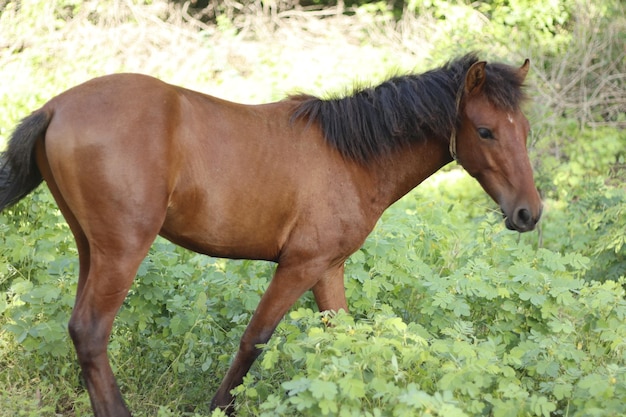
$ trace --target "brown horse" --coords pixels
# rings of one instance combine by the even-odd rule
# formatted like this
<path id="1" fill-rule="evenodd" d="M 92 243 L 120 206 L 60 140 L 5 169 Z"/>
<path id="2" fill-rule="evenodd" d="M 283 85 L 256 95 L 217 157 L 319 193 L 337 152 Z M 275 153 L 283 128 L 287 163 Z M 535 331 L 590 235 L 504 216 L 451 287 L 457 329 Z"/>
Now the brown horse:
<path id="1" fill-rule="evenodd" d="M 115 315 L 122 304 L 140 264 L 158 234 L 193 251 L 217 257 L 272 260 L 279 265 L 242 338 L 238 352 L 210 405 L 233 411 L 231 392 L 242 380 L 283 316 L 303 293 L 311 289 L 320 310 L 347 310 L 343 281 L 344 261 L 360 247 L 386 208 L 455 158 L 502 208 L 508 228 L 523 232 L 534 229 L 543 207 L 534 183 L 525 143 L 530 125 L 519 107 L 523 99 L 522 86 L 529 67 L 528 59 L 520 68 L 482 62 L 472 53 L 424 74 L 395 77 L 373 88 L 360 89 L 348 96 L 324 100 L 300 94 L 272 104 L 249 106 L 225 101 L 141 75 L 125 74 L 100 77 L 66 91 L 21 121 L 11 138 L 0 167 L 0 209 L 17 202 L 45 180 L 75 237 L 79 254 L 80 270 L 75 306 L 68 326 L 96 416 L 129 416 L 107 358 L 107 345 Z"/>

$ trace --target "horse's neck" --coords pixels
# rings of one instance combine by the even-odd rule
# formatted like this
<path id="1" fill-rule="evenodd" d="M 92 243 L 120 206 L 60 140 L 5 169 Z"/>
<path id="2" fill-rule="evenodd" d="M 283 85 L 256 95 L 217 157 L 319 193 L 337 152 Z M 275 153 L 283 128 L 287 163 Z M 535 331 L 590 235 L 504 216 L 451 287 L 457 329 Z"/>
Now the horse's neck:
<path id="1" fill-rule="evenodd" d="M 377 179 L 381 203 L 387 206 L 391 205 L 441 168 L 453 160 L 446 144 L 439 143 L 434 139 L 429 139 L 397 150 L 391 154 L 379 160 L 373 165 L 374 173 Z"/>

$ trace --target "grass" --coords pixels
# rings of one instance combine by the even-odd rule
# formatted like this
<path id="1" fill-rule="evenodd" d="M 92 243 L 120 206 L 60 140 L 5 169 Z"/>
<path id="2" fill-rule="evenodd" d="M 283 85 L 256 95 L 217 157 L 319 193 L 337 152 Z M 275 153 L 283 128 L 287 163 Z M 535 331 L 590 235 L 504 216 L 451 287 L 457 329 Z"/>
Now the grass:
<path id="1" fill-rule="evenodd" d="M 533 60 L 532 77 L 536 86 L 573 84 L 559 96 L 539 87 L 530 89 L 539 100 L 528 110 L 537 136 L 560 127 L 562 113 L 574 108 L 573 115 L 600 124 L 603 110 L 595 101 L 585 108 L 586 98 L 575 97 L 584 86 L 593 86 L 597 99 L 607 99 L 611 126 L 623 126 L 618 110 L 624 108 L 624 53 L 613 49 L 626 32 L 623 15 L 612 20 L 605 39 L 593 33 L 575 39 L 589 69 L 596 62 L 590 52 L 601 47 L 616 54 L 606 67 L 594 67 L 595 75 L 577 66 L 576 50 L 568 51 L 567 61 L 537 56 L 527 45 L 507 44 L 505 34 L 493 32 L 489 21 L 475 10 L 454 4 L 445 10 L 447 19 L 439 19 L 430 13 L 408 14 L 396 22 L 389 13 L 362 8 L 348 16 L 331 9 L 319 12 L 262 8 L 259 1 L 248 4 L 248 13 L 218 18 L 216 24 L 205 24 L 165 0 L 141 3 L 128 0 L 91 1 L 57 0 L 33 0 L 19 4 L 0 0 L 0 89 L 0 144 L 5 142 L 17 121 L 65 89 L 99 75 L 120 72 L 141 72 L 233 101 L 256 103 L 277 100 L 294 91 L 321 94 L 349 89 L 354 83 L 374 83 L 395 72 L 423 71 L 471 49 L 485 49 L 485 55 L 519 63 L 529 54 Z M 122 333 L 111 347 L 112 362 L 124 384 L 123 389 L 137 416 L 158 414 L 163 417 L 179 415 L 168 410 L 194 415 L 199 397 L 208 400 L 228 364 L 245 320 L 220 330 L 222 353 L 215 356 L 212 376 L 194 369 L 178 373 L 172 366 L 185 364 L 186 344 L 199 342 L 189 338 L 180 345 L 151 346 L 155 339 L 140 346 L 153 353 L 142 352 L 142 360 L 132 356 L 139 347 L 124 345 Z M 67 338 L 56 348 L 65 352 L 46 362 L 21 345 L 0 326 L 0 416 L 89 416 L 89 400 L 79 380 L 75 355 Z M 461 170 L 448 177 L 464 187 L 447 188 L 446 194 L 475 194 L 474 185 Z M 6 290 L 15 278 L 8 263 L 0 265 L 0 288 Z M 424 193 L 437 194 L 438 182 L 447 182 L 443 175 L 424 185 Z M 538 137 L 535 152 L 560 152 L 559 143 L 550 148 Z M 263 276 L 265 268 L 237 264 L 239 268 Z M 546 108 L 552 109 L 555 119 L 545 120 Z M 608 70 L 608 81 L 601 85 L 592 80 L 602 79 Z M 168 350 L 176 360 L 159 356 Z M 161 360 L 162 368 L 151 366 Z M 0 297 L 0 314 L 5 300 Z M 607 97 L 606 88 L 615 92 Z M 552 140 L 557 135 L 544 135 Z"/>

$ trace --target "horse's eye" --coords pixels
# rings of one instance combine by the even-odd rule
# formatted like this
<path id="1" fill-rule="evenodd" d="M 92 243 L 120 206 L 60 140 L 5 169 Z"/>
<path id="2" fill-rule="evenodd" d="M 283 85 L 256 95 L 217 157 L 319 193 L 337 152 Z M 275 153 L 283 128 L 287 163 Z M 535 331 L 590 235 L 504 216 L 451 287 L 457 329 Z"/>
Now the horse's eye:
<path id="1" fill-rule="evenodd" d="M 479 134 L 481 138 L 486 139 L 495 139 L 491 130 L 486 128 L 478 128 L 478 134 Z"/>

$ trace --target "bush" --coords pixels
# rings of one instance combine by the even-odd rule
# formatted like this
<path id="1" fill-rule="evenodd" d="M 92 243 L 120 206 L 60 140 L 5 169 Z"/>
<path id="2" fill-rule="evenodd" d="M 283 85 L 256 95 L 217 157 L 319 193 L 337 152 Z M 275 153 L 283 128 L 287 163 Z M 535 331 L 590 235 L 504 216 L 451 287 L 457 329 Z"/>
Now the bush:
<path id="1" fill-rule="evenodd" d="M 288 415 L 603 416 L 623 414 L 626 382 L 624 275 L 626 268 L 624 237 L 626 135 L 623 130 L 623 6 L 619 1 L 589 4 L 582 2 L 396 2 L 396 14 L 385 3 L 343 2 L 346 13 L 307 12 L 305 2 L 221 2 L 235 13 L 243 3 L 247 12 L 230 17 L 224 12 L 215 25 L 199 21 L 167 2 L 54 2 L 4 2 L 0 17 L 0 36 L 8 42 L 0 51 L 0 107 L 0 138 L 3 142 L 18 119 L 69 86 L 107 72 L 142 71 L 229 99 L 249 102 L 279 99 L 296 88 L 317 94 L 349 85 L 356 79 L 377 80 L 398 68 L 424 70 L 470 49 L 488 49 L 485 55 L 515 61 L 532 54 L 534 86 L 529 89 L 535 98 L 528 110 L 532 126 L 531 153 L 546 206 L 539 233 L 518 236 L 505 230 L 498 212 L 476 182 L 453 167 L 436 175 L 388 210 L 364 246 L 348 260 L 345 284 L 352 315 L 317 313 L 311 294 L 304 295 L 280 326 L 242 386 L 236 390 L 239 415 Z M 117 319 L 110 345 L 111 361 L 129 405 L 137 416 L 209 416 L 208 404 L 238 345 L 239 338 L 272 274 L 270 263 L 220 260 L 195 255 L 159 238 L 140 268 L 137 279 Z M 89 399 L 80 384 L 79 371 L 66 329 L 76 288 L 76 250 L 68 228 L 45 187 L 0 216 L 0 350 L 0 415 L 90 415 Z"/>

